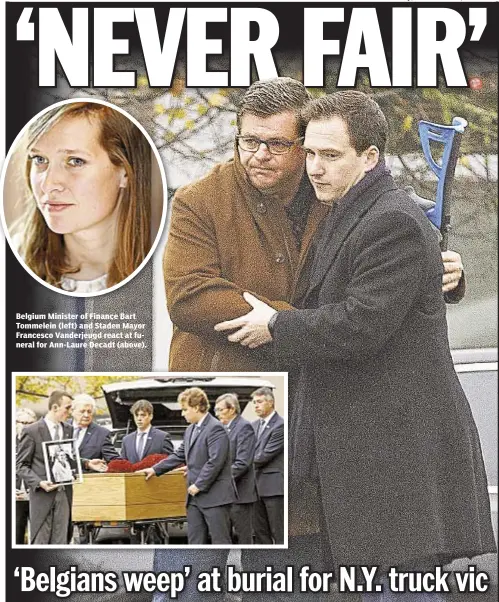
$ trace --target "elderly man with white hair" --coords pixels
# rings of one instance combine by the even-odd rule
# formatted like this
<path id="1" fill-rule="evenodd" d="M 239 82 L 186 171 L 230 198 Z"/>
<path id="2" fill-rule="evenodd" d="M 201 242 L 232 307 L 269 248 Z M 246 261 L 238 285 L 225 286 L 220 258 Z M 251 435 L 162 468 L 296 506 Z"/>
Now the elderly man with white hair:
<path id="1" fill-rule="evenodd" d="M 79 394 L 74 397 L 73 402 L 73 436 L 76 440 L 84 470 L 95 470 L 93 465 L 89 466 L 89 460 L 103 460 L 100 469 L 104 472 L 106 468 L 106 463 L 119 457 L 118 453 L 111 442 L 111 435 L 109 430 L 95 423 L 93 420 L 96 408 L 96 403 L 93 397 L 87 394 Z"/>

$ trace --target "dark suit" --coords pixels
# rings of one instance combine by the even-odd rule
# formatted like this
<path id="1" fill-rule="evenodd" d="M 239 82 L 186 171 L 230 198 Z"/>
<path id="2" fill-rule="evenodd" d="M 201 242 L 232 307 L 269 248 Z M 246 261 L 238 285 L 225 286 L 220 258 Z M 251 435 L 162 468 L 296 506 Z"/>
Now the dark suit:
<path id="1" fill-rule="evenodd" d="M 30 490 L 30 512 L 31 542 L 33 542 L 41 529 L 48 521 L 52 520 L 52 514 L 56 513 L 53 519 L 57 522 L 57 505 L 61 496 L 66 496 L 70 514 L 72 501 L 72 486 L 65 486 L 63 490 L 45 491 L 39 487 L 39 482 L 49 480 L 45 468 L 42 442 L 53 440 L 44 418 L 37 422 L 24 428 L 21 435 L 17 452 L 16 472 Z M 68 543 L 71 536 L 71 521 L 69 516 L 69 521 L 66 526 L 67 532 L 66 541 L 52 541 L 49 536 L 49 541 L 37 541 L 37 543 Z M 72 438 L 72 426 L 62 422 L 64 440 Z M 60 529 L 65 525 L 58 525 Z"/>
<path id="2" fill-rule="evenodd" d="M 256 443 L 254 458 L 256 485 L 259 500 L 255 503 L 254 521 L 255 537 L 255 543 L 264 544 L 269 544 L 273 543 L 280 544 L 284 543 L 284 422 L 282 417 L 275 413 L 258 436 Z M 253 423 L 254 431 L 258 434 L 260 419 Z"/>
<path id="3" fill-rule="evenodd" d="M 158 476 L 163 474 L 183 464 L 187 464 L 187 477 L 188 487 L 193 484 L 201 491 L 195 496 L 187 495 L 188 543 L 203 544 L 209 543 L 208 536 L 213 544 L 231 544 L 229 507 L 237 497 L 231 471 L 230 445 L 227 433 L 222 424 L 210 414 L 207 414 L 200 426 L 192 424 L 186 429 L 183 442 L 177 451 L 153 467 Z"/>
<path id="4" fill-rule="evenodd" d="M 440 564 L 458 557 L 470 557 L 495 550 L 486 479 L 478 435 L 469 406 L 455 372 L 449 348 L 442 285 L 442 263 L 438 241 L 425 215 L 395 184 L 390 176 L 377 169 L 348 192 L 327 219 L 319 238 L 308 282 L 303 283 L 302 310 L 279 313 L 273 329 L 274 347 L 284 366 L 296 361 L 300 371 L 292 405 L 290 436 L 290 528 L 294 531 L 303 528 L 304 519 L 322 515 L 325 523 L 323 532 L 337 564 L 390 566 L 425 558 L 436 558 Z"/>
<path id="5" fill-rule="evenodd" d="M 25 536 L 29 518 L 29 500 L 16 500 L 16 544 L 25 544 Z M 17 473 L 16 476 L 16 490 L 20 490 L 23 484 L 22 480 Z M 16 436 L 16 456 L 19 443 L 19 438 Z"/>
<path id="6" fill-rule="evenodd" d="M 91 422 L 87 429 L 83 438 L 79 446 L 80 457 L 85 460 L 102 459 L 107 462 L 120 457 L 113 445 L 111 441 L 111 434 L 109 430 L 93 422 Z"/>
<path id="7" fill-rule="evenodd" d="M 153 454 L 165 454 L 169 455 L 173 453 L 174 449 L 171 437 L 169 433 L 152 427 L 148 433 L 142 457 L 144 458 L 148 455 Z M 137 430 L 123 438 L 121 452 L 121 457 L 128 460 L 133 464 L 142 460 L 138 457 L 137 450 Z"/>
<path id="8" fill-rule="evenodd" d="M 237 501 L 232 504 L 230 513 L 238 544 L 253 544 L 253 505 L 257 499 L 253 461 L 255 452 L 256 436 L 252 424 L 238 414 L 226 428 L 229 435 L 232 467 L 232 475 L 235 482 L 237 493 Z"/>

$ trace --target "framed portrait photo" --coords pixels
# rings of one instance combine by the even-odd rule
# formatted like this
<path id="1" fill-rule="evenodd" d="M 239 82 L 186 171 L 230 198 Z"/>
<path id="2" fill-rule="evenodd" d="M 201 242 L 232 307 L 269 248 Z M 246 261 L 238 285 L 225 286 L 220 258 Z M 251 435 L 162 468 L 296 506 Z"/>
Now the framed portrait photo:
<path id="1" fill-rule="evenodd" d="M 70 485 L 83 482 L 81 459 L 75 438 L 43 442 L 43 450 L 45 466 L 48 480 L 53 484 L 66 485 Z"/>

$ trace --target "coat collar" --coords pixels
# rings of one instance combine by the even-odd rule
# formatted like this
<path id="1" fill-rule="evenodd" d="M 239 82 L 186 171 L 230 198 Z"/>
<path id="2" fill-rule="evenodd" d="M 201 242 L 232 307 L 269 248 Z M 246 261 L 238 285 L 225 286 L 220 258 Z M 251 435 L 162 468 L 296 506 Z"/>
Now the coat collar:
<path id="1" fill-rule="evenodd" d="M 84 440 L 86 440 L 90 437 L 91 437 L 95 430 L 96 430 L 96 426 L 94 422 L 92 421 L 86 429 L 84 437 Z M 72 428 L 77 428 L 75 427 L 74 427 L 74 423 Z"/>
<path id="2" fill-rule="evenodd" d="M 382 163 L 350 190 L 346 194 L 335 208 L 329 214 L 325 220 L 323 229 L 318 238 L 309 285 L 307 291 L 306 297 L 310 295 L 313 290 L 322 283 L 325 275 L 334 261 L 345 240 L 361 221 L 364 216 L 382 195 L 388 191 L 398 189 L 386 166 Z"/>
<path id="3" fill-rule="evenodd" d="M 50 430 L 48 427 L 47 423 L 44 418 L 41 418 L 38 422 L 38 427 L 43 440 L 48 440 L 49 442 L 52 438 L 52 436 Z"/>
<path id="4" fill-rule="evenodd" d="M 240 160 L 237 140 L 235 140 L 233 162 L 236 181 L 238 185 L 244 192 L 247 198 L 256 209 L 261 209 L 261 203 L 265 202 L 269 199 L 273 199 L 279 202 L 283 201 L 276 196 L 263 194 L 250 183 L 247 176 L 244 168 Z M 295 189 L 295 197 L 300 196 L 300 192 L 305 191 L 304 189 L 311 189 L 313 199 L 314 195 L 313 190 L 307 181 L 304 185 L 304 179 L 308 180 L 305 174 L 305 163 L 303 163 L 302 179 L 298 182 L 290 182 L 294 189 L 285 189 L 281 192 L 287 196 Z M 295 204 L 295 211 L 299 211 L 300 207 L 291 200 L 290 206 Z"/>
<path id="5" fill-rule="evenodd" d="M 270 429 L 277 421 L 279 417 L 279 415 L 276 410 L 274 414 L 266 424 L 264 428 L 262 433 L 258 439 L 257 444 L 262 442 L 261 441 L 263 440 L 267 438 L 267 437 L 270 433 Z M 261 419 L 259 419 L 254 422 L 255 427 L 255 431 L 258 432 L 258 426 L 260 422 Z"/>

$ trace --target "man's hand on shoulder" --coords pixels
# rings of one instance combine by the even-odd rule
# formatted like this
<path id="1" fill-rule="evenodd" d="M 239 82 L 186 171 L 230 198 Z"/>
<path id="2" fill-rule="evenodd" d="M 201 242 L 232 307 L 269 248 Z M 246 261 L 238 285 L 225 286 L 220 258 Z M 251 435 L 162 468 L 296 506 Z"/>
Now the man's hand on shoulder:
<path id="1" fill-rule="evenodd" d="M 452 291 L 458 286 L 463 274 L 463 266 L 460 254 L 454 251 L 449 250 L 442 252 L 442 258 L 444 269 L 442 284 L 443 283 L 442 289 L 444 293 Z"/>
<path id="2" fill-rule="evenodd" d="M 215 326 L 215 330 L 219 332 L 230 330 L 236 330 L 227 337 L 229 341 L 239 343 L 252 349 L 273 341 L 268 325 L 271 318 L 277 311 L 246 291 L 243 295 L 246 302 L 251 305 L 253 309 L 246 314 L 238 318 L 220 323 Z"/>

